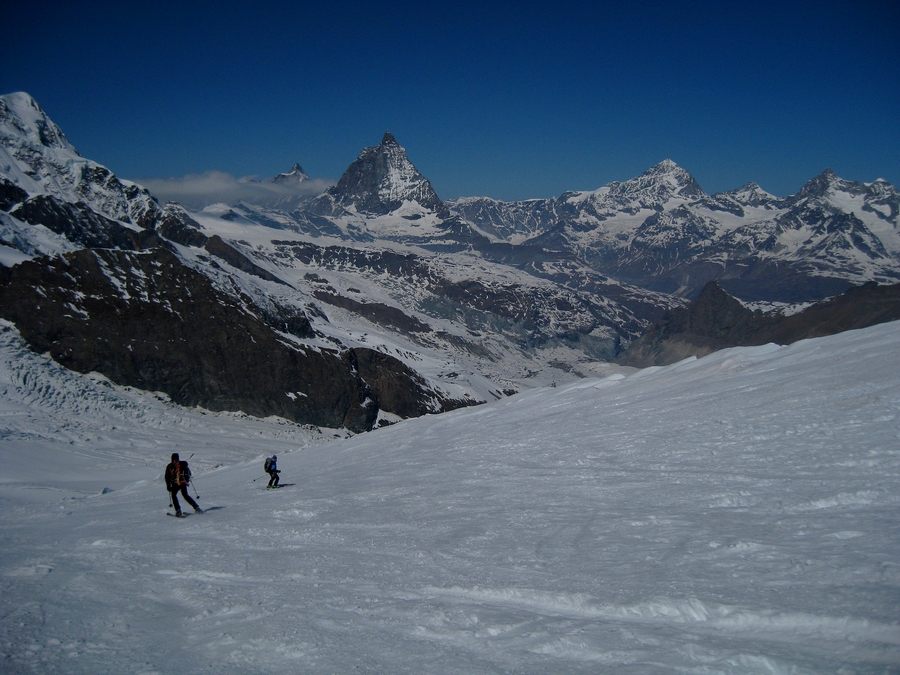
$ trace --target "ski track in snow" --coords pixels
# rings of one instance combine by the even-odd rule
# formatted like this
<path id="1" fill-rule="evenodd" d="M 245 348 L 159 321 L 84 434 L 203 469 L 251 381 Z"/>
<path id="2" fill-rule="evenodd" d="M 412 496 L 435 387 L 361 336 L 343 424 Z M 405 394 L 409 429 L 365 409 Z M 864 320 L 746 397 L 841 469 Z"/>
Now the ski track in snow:
<path id="1" fill-rule="evenodd" d="M 184 409 L 148 394 L 112 386 L 100 377 L 75 375 L 26 350 L 8 324 L 0 327 L 0 440 L 0 538 L 0 670 L 4 673 L 499 673 L 842 673 L 900 673 L 900 322 L 783 347 L 737 348 L 672 365 L 524 393 L 483 406 L 413 420 L 357 437 L 270 420 Z M 190 456 L 202 507 L 220 507 L 184 520 L 167 518 L 162 472 L 172 450 Z M 262 460 L 277 451 L 285 489 L 266 491 Z"/>

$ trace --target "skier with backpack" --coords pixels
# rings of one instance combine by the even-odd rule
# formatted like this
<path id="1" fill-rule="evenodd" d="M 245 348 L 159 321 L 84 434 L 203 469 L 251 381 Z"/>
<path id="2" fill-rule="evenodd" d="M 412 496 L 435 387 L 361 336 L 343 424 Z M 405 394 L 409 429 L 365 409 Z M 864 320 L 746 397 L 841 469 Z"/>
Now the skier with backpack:
<path id="1" fill-rule="evenodd" d="M 204 512 L 188 493 L 187 488 L 192 475 L 189 467 L 187 461 L 180 461 L 178 452 L 171 455 L 171 463 L 167 465 L 165 472 L 166 487 L 170 494 L 176 517 L 184 517 L 182 513 L 180 504 L 177 495 L 179 491 L 186 500 L 194 509 L 196 513 Z"/>
<path id="2" fill-rule="evenodd" d="M 265 472 L 269 474 L 270 478 L 267 488 L 275 488 L 279 487 L 279 477 L 280 471 L 277 467 L 277 455 L 272 454 L 273 456 L 265 459 L 264 468 Z"/>

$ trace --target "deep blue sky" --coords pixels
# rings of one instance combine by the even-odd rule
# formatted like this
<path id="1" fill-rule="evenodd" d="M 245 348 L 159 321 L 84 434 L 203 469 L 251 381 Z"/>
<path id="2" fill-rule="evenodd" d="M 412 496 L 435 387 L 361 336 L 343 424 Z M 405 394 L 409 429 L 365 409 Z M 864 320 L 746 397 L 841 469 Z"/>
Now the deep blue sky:
<path id="1" fill-rule="evenodd" d="M 177 177 L 214 170 L 237 175 L 273 176 L 299 161 L 312 177 L 336 180 L 364 147 L 377 144 L 389 128 L 442 198 L 482 195 L 508 200 L 550 196 L 630 178 L 668 157 L 690 171 L 708 193 L 735 188 L 751 180 L 784 197 L 829 166 L 844 178 L 868 182 L 880 177 L 900 186 L 900 1 L 869 0 L 798 2 L 561 2 L 536 4 L 507 2 L 183 2 L 2 3 L 4 36 L 0 44 L 0 93 L 22 90 L 32 94 L 82 154 L 131 179 Z"/>

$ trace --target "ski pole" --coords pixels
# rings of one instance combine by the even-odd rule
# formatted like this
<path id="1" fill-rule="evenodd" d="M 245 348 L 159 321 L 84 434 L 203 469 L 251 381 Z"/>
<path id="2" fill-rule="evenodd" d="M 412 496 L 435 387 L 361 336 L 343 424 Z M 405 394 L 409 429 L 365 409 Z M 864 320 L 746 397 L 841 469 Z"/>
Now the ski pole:
<path id="1" fill-rule="evenodd" d="M 192 478 L 193 477 L 189 478 L 189 482 L 190 486 L 194 489 L 195 493 L 195 497 L 199 500 L 200 499 L 195 486 L 193 483 Z M 190 453 L 192 454 L 188 457 L 188 461 L 189 460 L 193 457 L 195 453 Z"/>

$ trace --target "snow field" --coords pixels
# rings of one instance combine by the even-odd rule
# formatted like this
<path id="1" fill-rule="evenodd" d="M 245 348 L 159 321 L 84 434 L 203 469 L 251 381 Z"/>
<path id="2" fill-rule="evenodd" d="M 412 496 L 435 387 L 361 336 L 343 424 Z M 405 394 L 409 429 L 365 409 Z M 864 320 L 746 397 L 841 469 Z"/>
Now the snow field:
<path id="1" fill-rule="evenodd" d="M 10 673 L 698 673 L 900 673 L 900 402 L 900 322 L 783 347 L 738 348 L 669 366 L 529 391 L 491 404 L 409 421 L 348 439 L 272 420 L 186 411 L 152 397 L 67 372 L 22 349 L 8 329 L 3 335 L 0 541 L 0 664 Z M 172 449 L 191 459 L 202 507 L 219 507 L 181 521 L 163 516 L 168 500 L 160 477 Z M 264 490 L 263 455 L 278 452 L 284 489 Z"/>

